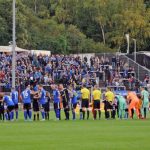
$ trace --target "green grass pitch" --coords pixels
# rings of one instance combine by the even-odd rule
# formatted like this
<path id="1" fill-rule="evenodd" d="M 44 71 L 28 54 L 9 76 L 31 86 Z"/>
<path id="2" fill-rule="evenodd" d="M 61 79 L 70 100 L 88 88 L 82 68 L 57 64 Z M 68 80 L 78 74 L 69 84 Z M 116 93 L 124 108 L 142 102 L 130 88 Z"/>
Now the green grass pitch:
<path id="1" fill-rule="evenodd" d="M 53 115 L 51 111 L 50 116 L 53 117 L 50 121 L 40 122 L 42 121 L 36 122 L 25 122 L 21 119 L 16 122 L 3 122 L 5 123 L 0 122 L 0 150 L 150 150 L 150 120 L 117 120 L 103 120 L 105 119 L 93 121 L 92 119 L 83 121 L 79 120 L 74 121 L 70 120 L 71 121 L 66 121 L 62 119 L 62 121 L 54 121 L 54 113 Z M 19 117 L 22 118 L 22 116 Z"/>

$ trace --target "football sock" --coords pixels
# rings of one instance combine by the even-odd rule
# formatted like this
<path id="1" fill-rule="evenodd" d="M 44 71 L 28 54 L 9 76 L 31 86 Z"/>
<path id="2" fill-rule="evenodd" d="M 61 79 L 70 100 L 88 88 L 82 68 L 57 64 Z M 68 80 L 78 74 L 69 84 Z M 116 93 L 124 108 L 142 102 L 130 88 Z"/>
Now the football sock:
<path id="1" fill-rule="evenodd" d="M 83 117 L 83 121 L 85 118 L 85 111 L 82 111 Z"/>
<path id="2" fill-rule="evenodd" d="M 66 114 L 67 116 L 67 120 L 69 120 L 69 111 L 67 109 Z"/>
<path id="3" fill-rule="evenodd" d="M 42 118 L 43 119 L 45 119 L 45 112 L 43 111 L 41 112 Z"/>
<path id="4" fill-rule="evenodd" d="M 16 112 L 16 119 L 18 119 L 18 109 Z"/>
<path id="5" fill-rule="evenodd" d="M 49 112 L 47 112 L 47 120 L 49 120 Z"/>
<path id="6" fill-rule="evenodd" d="M 60 119 L 59 109 L 56 109 L 56 118 L 59 118 Z"/>
<path id="7" fill-rule="evenodd" d="M 39 120 L 39 113 L 37 113 L 37 120 Z"/>
<path id="8" fill-rule="evenodd" d="M 15 119 L 14 118 L 14 111 L 12 111 L 11 114 L 11 120 Z"/>
<path id="9" fill-rule="evenodd" d="M 61 109 L 57 109 L 59 110 L 59 120 L 61 120 Z"/>
<path id="10" fill-rule="evenodd" d="M 47 112 L 45 112 L 45 118 L 47 121 Z"/>
<path id="11" fill-rule="evenodd" d="M 57 119 L 57 109 L 55 109 L 55 114 Z"/>
<path id="12" fill-rule="evenodd" d="M 94 119 L 96 119 L 97 113 L 96 109 L 95 111 L 94 109 Z"/>
<path id="13" fill-rule="evenodd" d="M 146 118 L 146 111 L 147 111 L 145 107 L 144 109 L 144 118 Z"/>
<path id="14" fill-rule="evenodd" d="M 89 118 L 89 110 L 87 110 L 87 121 Z"/>
<path id="15" fill-rule="evenodd" d="M 8 120 L 8 113 L 6 111 L 5 113 L 4 116 L 5 114 L 5 119 Z"/>
<path id="16" fill-rule="evenodd" d="M 101 110 L 98 110 L 99 118 L 100 120 L 101 116 Z"/>
<path id="17" fill-rule="evenodd" d="M 3 112 L 3 115 L 2 113 L 3 121 L 5 120 L 5 116 Z"/>
<path id="18" fill-rule="evenodd" d="M 36 114 L 34 114 L 34 119 L 33 119 L 35 122 L 36 118 Z"/>
<path id="19" fill-rule="evenodd" d="M 83 118 L 83 113 L 81 108 L 80 110 L 80 120 L 84 119 Z"/>
<path id="20" fill-rule="evenodd" d="M 66 121 L 68 119 L 67 116 L 67 111 L 68 110 L 64 109 L 64 114 L 65 112 Z"/>
<path id="21" fill-rule="evenodd" d="M 75 116 L 75 112 L 73 110 L 72 112 L 73 116 L 73 121 L 76 117 Z"/>
<path id="22" fill-rule="evenodd" d="M 33 118 L 32 117 L 32 110 L 29 110 L 29 119 Z"/>

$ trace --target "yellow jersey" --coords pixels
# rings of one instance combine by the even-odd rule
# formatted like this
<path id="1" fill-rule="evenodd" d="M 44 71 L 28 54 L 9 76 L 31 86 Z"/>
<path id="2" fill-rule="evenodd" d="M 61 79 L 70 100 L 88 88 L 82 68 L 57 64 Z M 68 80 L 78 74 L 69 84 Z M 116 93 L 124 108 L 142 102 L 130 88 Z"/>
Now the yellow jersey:
<path id="1" fill-rule="evenodd" d="M 106 100 L 110 102 L 113 102 L 115 97 L 114 93 L 111 91 L 109 91 L 105 93 Z"/>
<path id="2" fill-rule="evenodd" d="M 101 98 L 101 91 L 99 90 L 94 90 L 93 93 L 93 100 L 100 100 Z"/>
<path id="3" fill-rule="evenodd" d="M 83 88 L 82 90 L 81 88 L 82 99 L 89 99 L 90 92 L 87 88 Z"/>

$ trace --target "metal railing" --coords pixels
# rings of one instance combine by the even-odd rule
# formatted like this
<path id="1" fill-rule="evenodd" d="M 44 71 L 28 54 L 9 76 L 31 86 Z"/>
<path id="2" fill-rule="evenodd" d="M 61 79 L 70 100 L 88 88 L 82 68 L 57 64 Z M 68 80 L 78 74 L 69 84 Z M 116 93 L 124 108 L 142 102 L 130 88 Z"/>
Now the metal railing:
<path id="1" fill-rule="evenodd" d="M 118 53 L 111 53 L 113 54 L 107 53 L 98 53 L 94 55 L 99 57 L 99 58 L 103 57 L 105 59 L 109 59 L 110 63 L 111 62 L 111 58 L 114 57 L 118 57 L 124 62 L 126 62 L 127 66 L 127 68 L 132 67 L 135 69 L 135 75 L 136 79 L 143 82 L 146 74 L 149 76 L 150 76 L 150 70 L 143 66 L 139 64 L 130 58 L 126 56 L 128 54 Z"/>
<path id="2" fill-rule="evenodd" d="M 125 60 L 128 64 L 128 66 L 130 66 L 134 68 L 135 70 L 136 77 L 138 80 L 143 82 L 146 74 L 149 76 L 150 76 L 150 70 L 146 68 L 143 66 L 142 66 L 136 62 L 125 55 L 120 54 L 119 58 L 120 56 L 120 58 Z"/>

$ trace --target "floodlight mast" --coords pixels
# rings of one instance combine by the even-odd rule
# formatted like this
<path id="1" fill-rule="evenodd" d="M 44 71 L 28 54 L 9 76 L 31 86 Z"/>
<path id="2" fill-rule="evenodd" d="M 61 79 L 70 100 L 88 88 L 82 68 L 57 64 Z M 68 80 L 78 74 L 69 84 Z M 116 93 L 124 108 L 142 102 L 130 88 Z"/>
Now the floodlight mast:
<path id="1" fill-rule="evenodd" d="M 127 34 L 125 34 L 127 41 L 127 54 L 129 54 L 130 48 L 130 36 L 128 32 Z"/>
<path id="2" fill-rule="evenodd" d="M 16 55 L 15 51 L 16 43 L 16 0 L 13 0 L 13 8 L 12 6 L 13 10 L 13 20 L 12 18 L 13 22 L 13 31 L 12 35 L 13 33 L 13 37 L 12 52 L 12 88 L 15 88 L 15 84 L 16 72 L 15 73 L 16 67 Z"/>
<path id="3" fill-rule="evenodd" d="M 136 56 L 137 48 L 137 40 L 135 39 L 133 39 L 134 43 L 134 59 L 135 63 L 137 60 Z"/>

